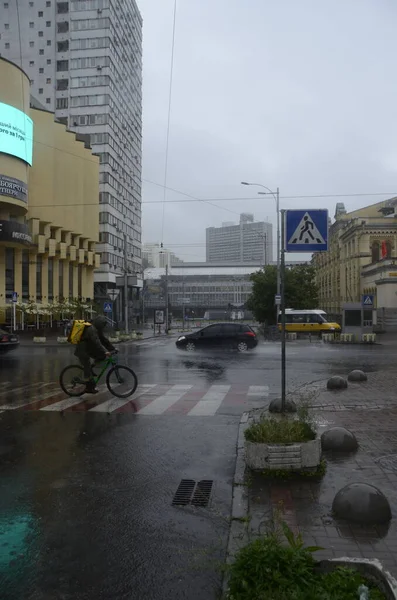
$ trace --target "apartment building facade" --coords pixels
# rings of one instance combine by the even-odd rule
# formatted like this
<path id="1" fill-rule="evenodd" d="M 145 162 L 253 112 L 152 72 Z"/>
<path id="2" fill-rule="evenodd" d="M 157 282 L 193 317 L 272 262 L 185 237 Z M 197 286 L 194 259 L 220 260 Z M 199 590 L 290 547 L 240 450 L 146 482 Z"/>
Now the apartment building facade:
<path id="1" fill-rule="evenodd" d="M 55 112 L 56 119 L 73 131 L 89 136 L 92 150 L 100 158 L 99 189 L 99 222 L 100 226 L 98 251 L 101 255 L 101 263 L 95 274 L 95 294 L 98 300 L 107 299 L 107 290 L 114 287 L 126 270 L 130 275 L 141 271 L 141 150 L 142 124 L 142 20 L 135 0 L 34 0 L 28 1 L 12 0 L 2 3 L 0 27 L 0 54 L 20 66 L 30 76 L 32 93 L 46 109 Z M 123 287 L 117 301 L 120 311 L 126 300 L 130 306 L 139 283 L 137 277 L 129 276 L 129 299 L 123 299 Z"/>
<path id="2" fill-rule="evenodd" d="M 224 223 L 222 227 L 211 227 L 206 229 L 206 263 L 228 262 L 236 264 L 239 263 L 255 263 L 263 266 L 272 262 L 273 254 L 273 244 L 272 227 L 271 223 L 265 222 L 255 222 L 253 215 L 244 213 L 240 217 L 240 222 L 236 225 L 228 222 Z"/>

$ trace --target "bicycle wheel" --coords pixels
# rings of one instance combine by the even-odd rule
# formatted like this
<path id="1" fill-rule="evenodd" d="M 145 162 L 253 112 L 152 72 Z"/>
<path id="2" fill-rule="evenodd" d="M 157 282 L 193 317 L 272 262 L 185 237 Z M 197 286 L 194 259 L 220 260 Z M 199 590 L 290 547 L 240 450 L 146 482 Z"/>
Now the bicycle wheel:
<path id="1" fill-rule="evenodd" d="M 128 367 L 119 365 L 115 365 L 107 372 L 106 383 L 109 390 L 114 396 L 121 398 L 126 398 L 132 395 L 136 390 L 138 383 L 137 377 L 133 370 Z"/>
<path id="2" fill-rule="evenodd" d="M 76 396 L 81 396 L 84 392 L 86 387 L 86 383 L 84 381 L 84 374 L 82 366 L 73 364 L 68 366 L 63 369 L 60 375 L 59 382 L 62 389 L 66 394 L 73 397 Z"/>

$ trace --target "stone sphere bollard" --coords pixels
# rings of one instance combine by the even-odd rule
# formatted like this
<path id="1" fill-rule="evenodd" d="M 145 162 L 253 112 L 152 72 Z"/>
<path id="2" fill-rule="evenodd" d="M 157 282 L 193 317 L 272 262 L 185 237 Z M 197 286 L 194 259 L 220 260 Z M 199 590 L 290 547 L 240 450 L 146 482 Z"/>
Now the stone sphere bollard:
<path id="1" fill-rule="evenodd" d="M 342 427 L 332 427 L 324 432 L 321 437 L 322 450 L 324 451 L 329 450 L 341 452 L 350 452 L 355 451 L 358 447 L 358 443 L 354 434 L 350 431 Z"/>
<path id="2" fill-rule="evenodd" d="M 332 376 L 327 382 L 327 389 L 330 390 L 335 390 L 346 389 L 348 386 L 347 380 L 345 378 L 338 376 Z"/>
<path id="3" fill-rule="evenodd" d="M 355 382 L 360 382 L 367 381 L 368 377 L 367 376 L 363 371 L 359 370 L 354 370 L 349 373 L 348 377 L 348 381 Z"/>
<path id="4" fill-rule="evenodd" d="M 281 413 L 282 411 L 281 398 L 277 398 L 273 400 L 272 400 L 269 406 L 269 412 L 272 413 Z M 291 399 L 286 398 L 285 405 L 285 412 L 288 413 L 296 413 L 297 411 L 296 403 Z"/>
<path id="5" fill-rule="evenodd" d="M 380 524 L 388 522 L 392 517 L 390 505 L 387 499 L 379 489 L 369 484 L 363 483 L 352 483 L 347 485 L 338 492 L 335 497 L 332 506 L 332 510 L 337 517 L 353 522 L 365 524 Z"/>

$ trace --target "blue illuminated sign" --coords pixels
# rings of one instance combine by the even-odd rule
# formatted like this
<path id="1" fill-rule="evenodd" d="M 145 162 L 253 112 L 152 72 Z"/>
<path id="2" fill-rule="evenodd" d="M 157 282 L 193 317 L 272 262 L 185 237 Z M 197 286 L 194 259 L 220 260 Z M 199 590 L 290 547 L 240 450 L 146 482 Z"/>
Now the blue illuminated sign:
<path id="1" fill-rule="evenodd" d="M 23 112 L 12 106 L 0 102 L 0 153 L 5 153 L 18 158 L 32 165 L 33 143 L 33 122 L 31 118 Z"/>

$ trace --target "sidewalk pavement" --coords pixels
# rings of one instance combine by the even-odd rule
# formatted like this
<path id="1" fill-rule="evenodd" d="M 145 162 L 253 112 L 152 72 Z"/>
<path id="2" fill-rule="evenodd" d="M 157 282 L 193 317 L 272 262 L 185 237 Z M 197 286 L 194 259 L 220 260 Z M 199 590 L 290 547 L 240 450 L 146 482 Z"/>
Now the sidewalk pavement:
<path id="1" fill-rule="evenodd" d="M 315 553 L 316 560 L 345 556 L 352 557 L 378 558 L 386 569 L 397 577 L 397 373 L 368 373 L 368 382 L 360 384 L 350 384 L 347 390 L 335 392 L 326 391 L 325 382 L 306 385 L 298 391 L 299 395 L 315 396 L 313 403 L 314 414 L 319 433 L 332 426 L 342 426 L 352 431 L 358 439 L 360 449 L 355 453 L 343 454 L 323 453 L 327 464 L 326 474 L 321 480 L 299 479 L 269 479 L 258 473 L 244 472 L 243 441 L 243 431 L 248 415 L 243 416 L 240 430 L 234 492 L 232 523 L 229 545 L 229 555 L 250 541 L 272 529 L 275 515 L 282 508 L 282 517 L 296 533 L 300 531 L 306 544 L 319 546 L 325 549 Z M 391 506 L 393 517 L 388 526 L 364 526 L 337 520 L 332 513 L 332 502 L 337 492 L 347 484 L 354 482 L 365 482 L 376 486 L 385 494 Z"/>
<path id="2" fill-rule="evenodd" d="M 64 343 L 58 343 L 57 340 L 58 335 L 47 335 L 47 341 L 43 343 L 39 343 L 33 342 L 33 334 L 31 338 L 20 337 L 20 347 L 51 347 L 66 348 L 70 348 L 70 344 Z M 139 343 L 144 340 L 159 338 L 164 338 L 167 334 L 163 333 L 154 335 L 153 330 L 143 330 L 143 338 L 118 343 L 123 344 Z M 169 338 L 171 335 L 169 333 Z"/>

